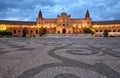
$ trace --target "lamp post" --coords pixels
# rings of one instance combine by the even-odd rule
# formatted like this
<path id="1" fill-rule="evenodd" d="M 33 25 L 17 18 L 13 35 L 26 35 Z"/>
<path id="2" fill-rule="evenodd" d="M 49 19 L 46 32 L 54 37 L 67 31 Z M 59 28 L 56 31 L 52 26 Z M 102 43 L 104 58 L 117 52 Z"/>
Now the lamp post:
<path id="1" fill-rule="evenodd" d="M 78 26 L 77 25 L 73 25 L 74 31 L 74 32 L 76 35 L 77 37 L 77 30 Z"/>
<path id="2" fill-rule="evenodd" d="M 76 37 L 78 33 L 78 26 L 77 25 L 75 26 L 76 32 Z"/>
<path id="3" fill-rule="evenodd" d="M 54 25 L 54 35 L 56 32 L 56 25 Z"/>

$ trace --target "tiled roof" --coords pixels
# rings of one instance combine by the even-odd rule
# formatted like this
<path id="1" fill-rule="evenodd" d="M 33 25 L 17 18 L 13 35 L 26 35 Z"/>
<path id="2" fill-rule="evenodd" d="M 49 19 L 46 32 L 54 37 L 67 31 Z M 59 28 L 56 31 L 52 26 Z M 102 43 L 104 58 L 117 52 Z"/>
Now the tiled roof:
<path id="1" fill-rule="evenodd" d="M 42 20 L 57 20 L 57 18 L 45 18 Z"/>
<path id="2" fill-rule="evenodd" d="M 71 20 L 84 20 L 86 18 L 71 18 Z"/>
<path id="3" fill-rule="evenodd" d="M 100 25 L 105 24 L 120 24 L 120 20 L 112 20 L 110 21 L 94 21 L 91 23 L 96 24 L 102 24 Z"/>
<path id="4" fill-rule="evenodd" d="M 6 24 L 19 25 L 35 25 L 36 23 L 37 22 L 27 21 L 14 21 L 4 20 L 0 20 L 0 24 Z"/>

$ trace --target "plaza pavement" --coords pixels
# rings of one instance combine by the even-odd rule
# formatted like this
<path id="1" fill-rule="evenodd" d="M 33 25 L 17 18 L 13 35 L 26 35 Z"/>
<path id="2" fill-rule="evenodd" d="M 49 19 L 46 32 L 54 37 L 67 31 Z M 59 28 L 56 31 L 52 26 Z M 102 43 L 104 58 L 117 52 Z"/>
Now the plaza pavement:
<path id="1" fill-rule="evenodd" d="M 15 37 L 11 38 L 0 38 L 0 78 L 120 78 L 120 38 L 88 38 L 70 37 L 60 37 L 54 38 L 50 37 L 36 38 L 24 38 Z"/>

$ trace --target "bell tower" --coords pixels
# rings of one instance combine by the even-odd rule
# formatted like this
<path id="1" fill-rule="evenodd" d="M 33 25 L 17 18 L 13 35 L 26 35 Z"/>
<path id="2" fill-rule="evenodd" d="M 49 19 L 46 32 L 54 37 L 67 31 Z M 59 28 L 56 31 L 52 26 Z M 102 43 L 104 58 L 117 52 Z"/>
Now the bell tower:
<path id="1" fill-rule="evenodd" d="M 89 10 L 87 8 L 85 19 L 92 19 L 90 17 Z"/>
<path id="2" fill-rule="evenodd" d="M 40 10 L 38 14 L 37 22 L 37 26 L 39 24 L 42 24 L 43 17 L 42 16 L 42 11 Z"/>
<path id="3" fill-rule="evenodd" d="M 85 17 L 86 23 L 86 27 L 90 27 L 92 24 L 92 23 L 90 15 L 89 10 L 87 9 Z"/>
<path id="4" fill-rule="evenodd" d="M 42 19 L 42 13 L 40 9 L 38 16 L 38 17 Z"/>

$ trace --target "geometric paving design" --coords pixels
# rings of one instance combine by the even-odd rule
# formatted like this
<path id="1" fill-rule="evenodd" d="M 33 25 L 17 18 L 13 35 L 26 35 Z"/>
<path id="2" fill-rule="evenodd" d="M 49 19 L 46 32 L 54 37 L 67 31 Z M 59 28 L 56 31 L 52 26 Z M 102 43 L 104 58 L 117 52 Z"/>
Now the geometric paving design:
<path id="1" fill-rule="evenodd" d="M 120 78 L 120 38 L 81 38 L 77 37 L 55 38 L 49 38 L 46 37 L 42 38 L 0 38 L 0 71 L 0 78 Z"/>

